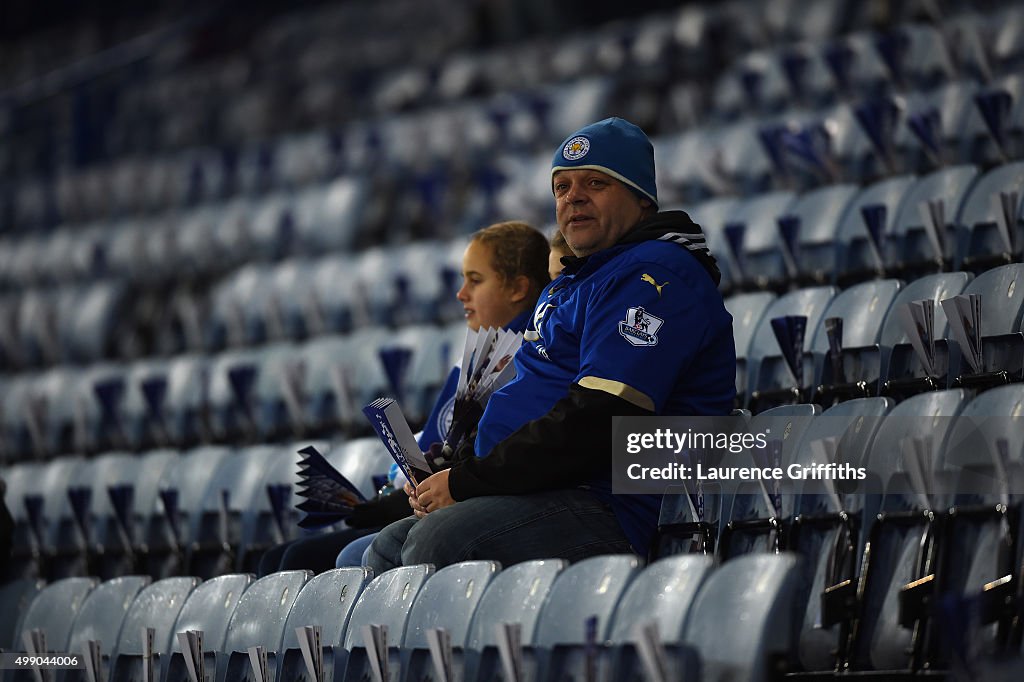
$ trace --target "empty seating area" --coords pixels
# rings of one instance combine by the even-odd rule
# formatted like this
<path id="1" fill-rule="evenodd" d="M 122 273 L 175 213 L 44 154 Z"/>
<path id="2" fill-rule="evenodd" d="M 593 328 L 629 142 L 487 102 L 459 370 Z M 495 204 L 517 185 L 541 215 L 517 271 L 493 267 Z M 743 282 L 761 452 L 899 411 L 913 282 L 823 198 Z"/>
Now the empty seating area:
<path id="1" fill-rule="evenodd" d="M 0 580 L 0 651 L 83 654 L 99 644 L 86 668 L 56 675 L 100 682 L 236 680 L 699 680 L 868 677 L 1024 680 L 1024 64 L 1024 10 L 1010 1 L 858 2 L 851 0 L 609 3 L 309 0 L 290 6 L 257 1 L 248 13 L 232 2 L 128 14 L 105 28 L 83 15 L 0 41 L 0 489 L 14 522 L 11 556 Z M 263 550 L 312 533 L 297 527 L 298 450 L 312 443 L 369 499 L 384 485 L 391 460 L 360 410 L 378 395 L 396 396 L 413 428 L 422 426 L 464 340 L 461 255 L 472 232 L 498 220 L 523 219 L 550 234 L 554 212 L 548 176 L 553 145 L 581 125 L 615 114 L 643 126 L 654 141 L 661 209 L 683 209 L 702 227 L 723 274 L 720 290 L 735 323 L 737 410 L 750 434 L 773 433 L 765 448 L 729 453 L 705 466 L 848 466 L 866 471 L 863 481 L 720 481 L 672 486 L 665 492 L 653 555 L 525 562 L 406 566 L 375 577 L 366 567 L 254 577 Z M 2 682 L 33 677 L 25 671 L 0 671 Z"/>

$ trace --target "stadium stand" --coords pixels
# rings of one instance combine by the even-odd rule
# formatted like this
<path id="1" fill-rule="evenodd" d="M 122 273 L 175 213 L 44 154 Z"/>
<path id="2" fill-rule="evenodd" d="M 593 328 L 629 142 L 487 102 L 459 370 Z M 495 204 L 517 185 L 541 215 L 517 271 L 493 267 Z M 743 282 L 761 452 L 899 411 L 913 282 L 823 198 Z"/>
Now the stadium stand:
<path id="1" fill-rule="evenodd" d="M 1022 679 L 1024 666 L 1024 269 L 1024 10 L 1009 0 L 636 2 L 429 0 L 178 3 L 40 3 L 12 0 L 0 21 L 0 487 L 13 522 L 10 557 L 0 557 L 0 652 L 88 654 L 99 641 L 98 669 L 0 671 L 2 681 L 195 682 L 197 663 L 211 682 L 369 679 L 420 680 Z M 682 207 L 703 227 L 719 265 L 737 347 L 737 420 L 746 434 L 771 433 L 764 447 L 727 453 L 715 464 L 863 467 L 862 481 L 711 481 L 667 487 L 651 557 L 602 556 L 570 565 L 558 560 L 403 567 L 379 576 L 361 568 L 251 576 L 265 548 L 319 532 L 297 527 L 297 450 L 311 443 L 368 498 L 377 493 L 391 460 L 359 410 L 378 395 L 396 396 L 413 426 L 422 425 L 465 335 L 461 306 L 454 300 L 467 235 L 492 221 L 519 218 L 550 230 L 549 151 L 570 130 L 612 114 L 637 122 L 654 140 L 663 208 Z M 198 652 L 180 633 L 202 631 Z"/>

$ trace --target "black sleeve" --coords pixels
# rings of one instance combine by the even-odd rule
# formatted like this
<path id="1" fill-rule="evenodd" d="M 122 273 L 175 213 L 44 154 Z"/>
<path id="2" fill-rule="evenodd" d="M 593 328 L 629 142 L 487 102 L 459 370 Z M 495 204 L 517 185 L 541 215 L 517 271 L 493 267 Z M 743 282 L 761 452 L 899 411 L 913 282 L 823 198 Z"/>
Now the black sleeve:
<path id="1" fill-rule="evenodd" d="M 403 490 L 395 490 L 367 502 L 355 505 L 351 514 L 347 521 L 348 525 L 353 528 L 371 528 L 382 527 L 410 515 L 412 511 L 408 502 L 408 497 Z"/>
<path id="2" fill-rule="evenodd" d="M 621 398 L 602 391 L 584 388 L 572 383 L 566 397 L 561 399 L 543 416 L 529 422 L 497 444 L 486 458 L 461 456 L 454 464 L 449 475 L 449 489 L 453 499 L 462 500 L 477 496 L 523 494 L 578 485 L 601 475 L 610 475 L 612 463 L 612 416 L 639 416 L 653 414 Z"/>

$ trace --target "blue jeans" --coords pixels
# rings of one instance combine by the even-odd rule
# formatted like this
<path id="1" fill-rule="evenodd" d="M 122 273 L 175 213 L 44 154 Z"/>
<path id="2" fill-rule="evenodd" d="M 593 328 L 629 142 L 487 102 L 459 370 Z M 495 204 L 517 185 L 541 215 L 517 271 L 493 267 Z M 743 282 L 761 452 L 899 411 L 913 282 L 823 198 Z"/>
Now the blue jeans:
<path id="1" fill-rule="evenodd" d="M 341 550 L 337 556 L 335 564 L 335 568 L 363 566 L 362 559 L 366 550 L 377 536 L 376 532 L 365 535 L 349 543 Z"/>
<path id="2" fill-rule="evenodd" d="M 422 519 L 411 517 L 392 523 L 379 533 L 367 552 L 367 563 L 377 575 L 397 566 L 430 563 L 438 568 L 467 560 L 495 560 L 506 566 L 532 559 L 563 558 L 573 562 L 595 555 L 633 553 L 632 549 L 611 509 L 588 490 L 566 489 L 519 496 L 491 496 L 472 498 L 430 513 Z"/>

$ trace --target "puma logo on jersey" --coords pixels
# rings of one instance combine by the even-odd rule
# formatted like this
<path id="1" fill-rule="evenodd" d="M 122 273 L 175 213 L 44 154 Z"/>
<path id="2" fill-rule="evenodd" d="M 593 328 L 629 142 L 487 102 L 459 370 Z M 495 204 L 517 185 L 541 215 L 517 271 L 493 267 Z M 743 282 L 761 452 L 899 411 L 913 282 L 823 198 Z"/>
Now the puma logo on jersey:
<path id="1" fill-rule="evenodd" d="M 657 284 L 655 280 L 651 275 L 645 273 L 641 276 L 641 280 L 650 284 L 655 287 L 660 298 L 662 291 L 662 289 L 670 283 L 667 281 L 661 285 Z"/>

